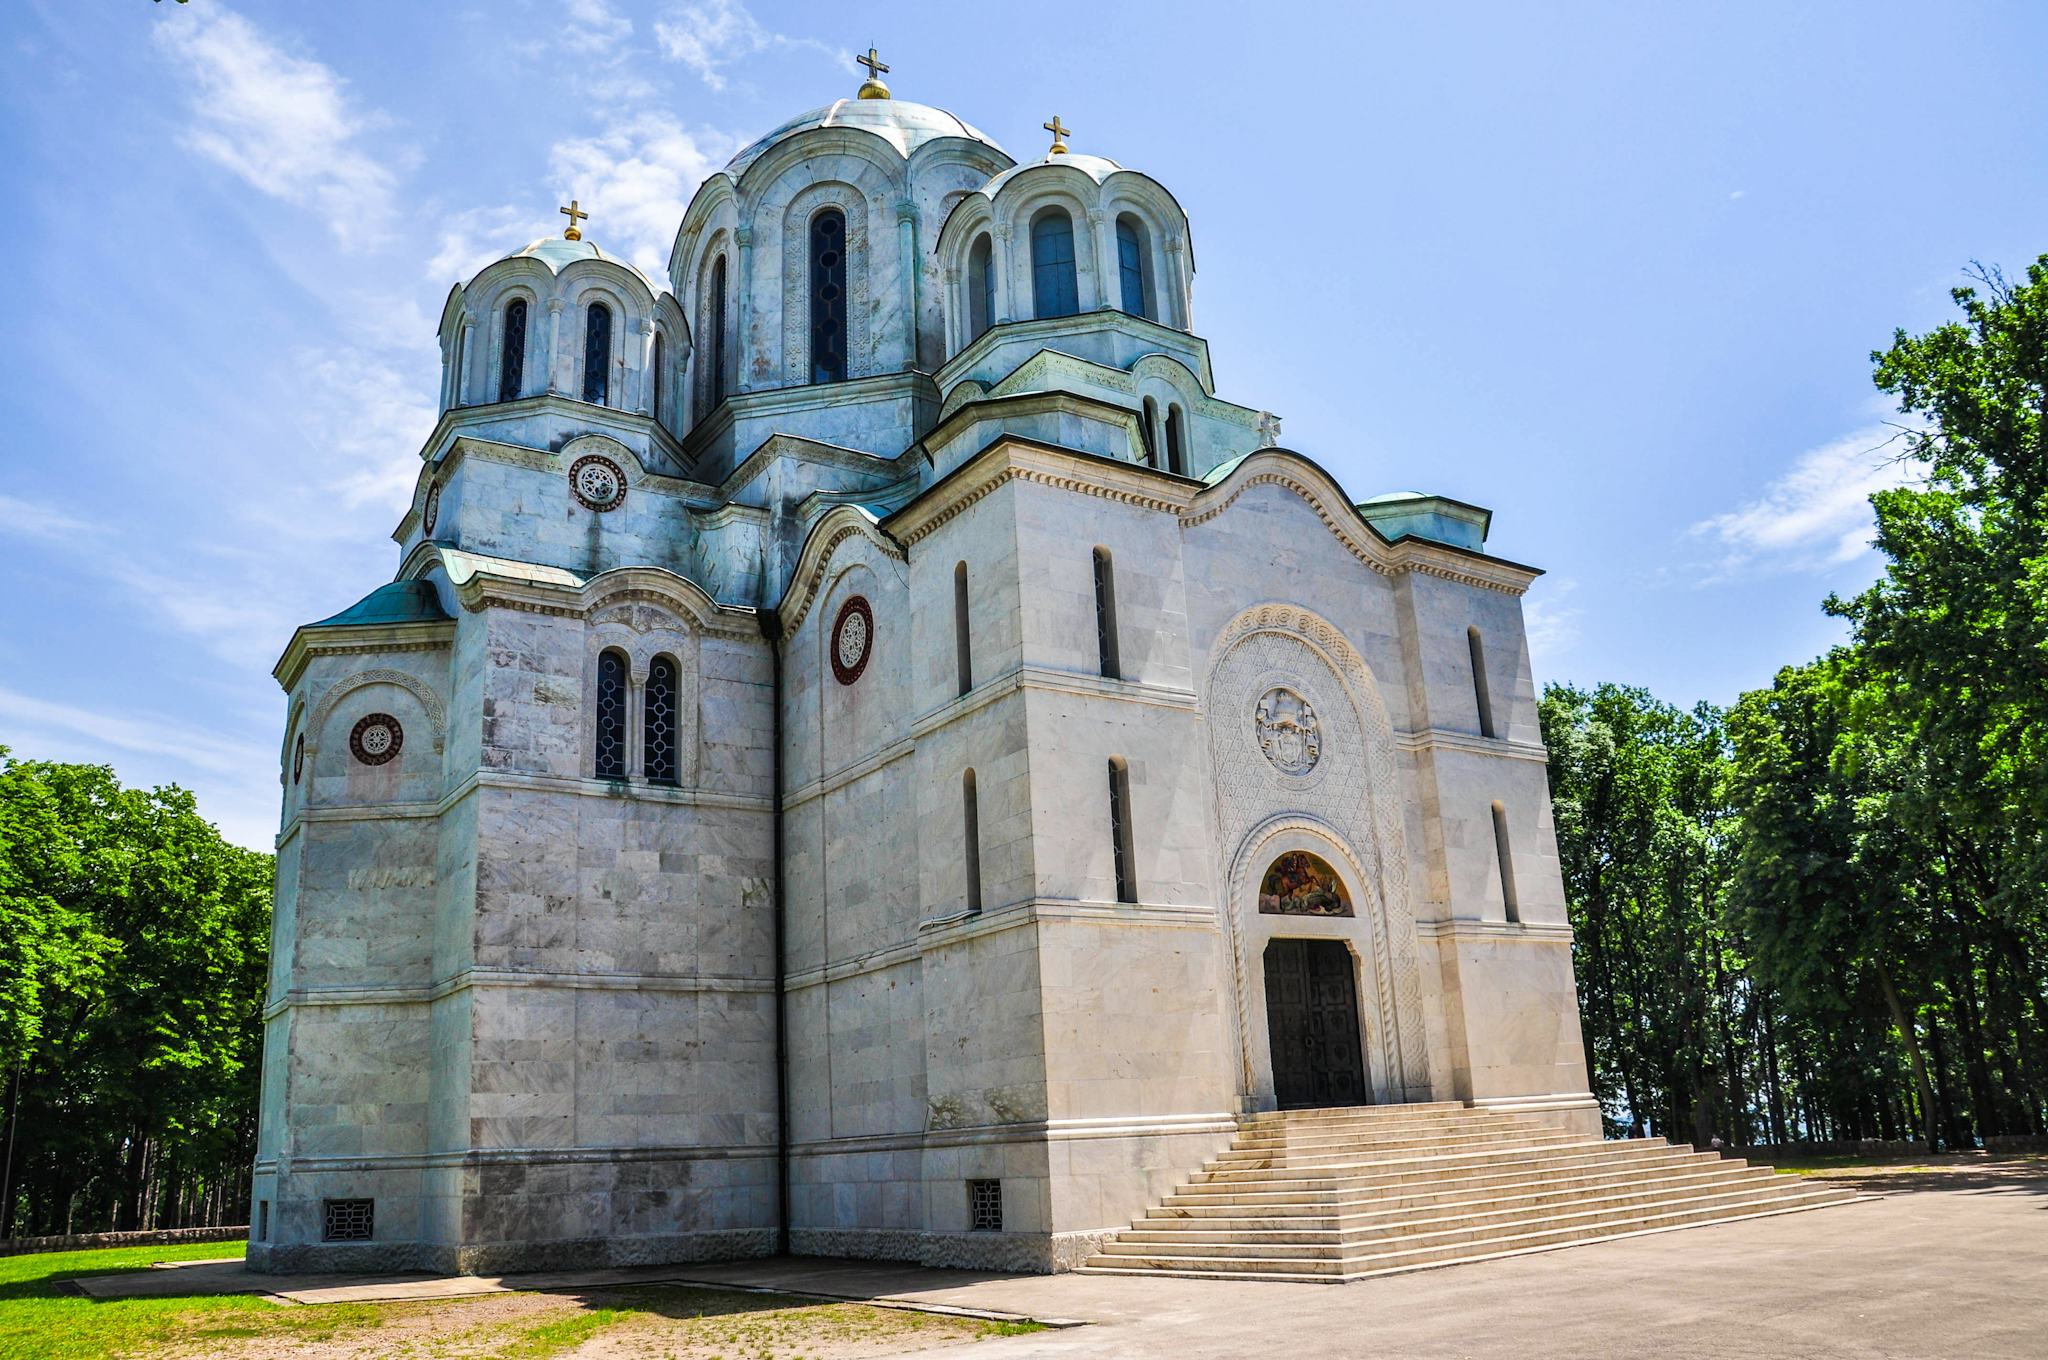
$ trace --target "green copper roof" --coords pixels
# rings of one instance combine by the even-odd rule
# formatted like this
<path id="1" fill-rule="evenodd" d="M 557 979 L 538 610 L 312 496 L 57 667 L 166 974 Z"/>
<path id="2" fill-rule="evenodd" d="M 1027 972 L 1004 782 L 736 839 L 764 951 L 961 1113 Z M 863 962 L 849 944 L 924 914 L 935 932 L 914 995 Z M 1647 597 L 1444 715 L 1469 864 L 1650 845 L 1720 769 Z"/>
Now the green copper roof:
<path id="1" fill-rule="evenodd" d="M 383 585 L 340 613 L 306 626 L 315 628 L 363 625 L 382 625 L 446 621 L 450 617 L 441 607 L 437 593 L 431 583 L 420 580 L 401 580 Z"/>

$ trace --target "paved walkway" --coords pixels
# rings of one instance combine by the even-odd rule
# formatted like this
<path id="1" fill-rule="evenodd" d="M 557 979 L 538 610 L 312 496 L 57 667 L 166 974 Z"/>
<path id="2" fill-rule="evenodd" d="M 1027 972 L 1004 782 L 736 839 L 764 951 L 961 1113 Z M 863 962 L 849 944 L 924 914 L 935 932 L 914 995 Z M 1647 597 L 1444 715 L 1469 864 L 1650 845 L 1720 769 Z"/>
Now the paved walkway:
<path id="1" fill-rule="evenodd" d="M 2048 1355 L 2048 1164 L 2033 1161 L 2007 1174 L 1884 1178 L 1881 1200 L 1334 1286 L 1088 1276 L 997 1276 L 876 1263 L 790 1259 L 717 1265 L 480 1279 L 254 1277 L 233 1263 L 211 1263 L 109 1278 L 91 1293 L 197 1293 L 223 1289 L 275 1293 L 302 1302 L 453 1296 L 507 1289 L 580 1289 L 617 1281 L 684 1280 L 1088 1323 L 1029 1336 L 977 1343 L 974 1355 L 992 1360 L 1084 1356 L 1184 1360 L 1273 1354 L 1296 1360 L 1324 1357 L 1771 1357 L 2007 1357 L 2036 1360 Z"/>

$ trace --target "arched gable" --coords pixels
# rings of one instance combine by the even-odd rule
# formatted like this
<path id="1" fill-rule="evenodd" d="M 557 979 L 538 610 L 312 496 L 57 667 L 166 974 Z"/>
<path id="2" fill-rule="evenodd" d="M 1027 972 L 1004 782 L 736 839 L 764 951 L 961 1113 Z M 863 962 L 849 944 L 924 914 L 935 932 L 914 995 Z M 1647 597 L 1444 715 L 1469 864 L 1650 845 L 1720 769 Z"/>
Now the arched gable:
<path id="1" fill-rule="evenodd" d="M 864 538 L 886 556 L 902 561 L 908 557 L 901 545 L 878 528 L 876 519 L 859 506 L 839 505 L 822 515 L 809 531 L 777 610 L 783 642 L 792 639 L 821 595 L 836 551 L 849 539 Z"/>

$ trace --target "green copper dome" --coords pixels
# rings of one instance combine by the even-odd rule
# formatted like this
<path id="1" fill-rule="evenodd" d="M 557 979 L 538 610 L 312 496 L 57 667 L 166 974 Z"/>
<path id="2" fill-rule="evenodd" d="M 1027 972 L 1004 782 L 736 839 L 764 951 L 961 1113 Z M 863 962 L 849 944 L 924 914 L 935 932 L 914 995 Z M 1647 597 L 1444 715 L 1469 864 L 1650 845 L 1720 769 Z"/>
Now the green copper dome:
<path id="1" fill-rule="evenodd" d="M 342 612 L 307 626 L 316 628 L 364 625 L 383 625 L 446 621 L 450 617 L 441 606 L 438 595 L 431 583 L 420 580 L 403 580 L 382 585 Z"/>

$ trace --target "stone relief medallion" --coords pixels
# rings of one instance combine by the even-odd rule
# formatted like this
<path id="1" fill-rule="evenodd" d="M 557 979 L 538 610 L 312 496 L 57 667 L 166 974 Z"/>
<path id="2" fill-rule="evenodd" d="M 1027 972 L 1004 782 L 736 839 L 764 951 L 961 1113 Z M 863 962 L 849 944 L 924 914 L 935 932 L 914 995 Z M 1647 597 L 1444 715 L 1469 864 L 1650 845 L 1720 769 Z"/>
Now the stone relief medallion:
<path id="1" fill-rule="evenodd" d="M 403 732 L 398 720 L 389 714 L 375 713 L 364 717 L 355 724 L 350 737 L 350 750 L 356 760 L 365 765 L 375 766 L 387 763 L 398 756 L 403 746 Z"/>
<path id="2" fill-rule="evenodd" d="M 1267 690 L 1257 703 L 1254 718 L 1255 734 L 1261 750 L 1274 767 L 1287 774 L 1304 775 L 1314 769 L 1320 758 L 1321 736 L 1318 719 L 1310 703 L 1294 690 L 1284 686 L 1276 686 Z"/>
<path id="3" fill-rule="evenodd" d="M 569 477 L 572 492 L 578 501 L 593 512 L 607 512 L 623 503 L 626 493 L 626 478 L 620 466 L 607 457 L 593 454 L 580 457 L 570 466 Z"/>
<path id="4" fill-rule="evenodd" d="M 304 760 L 304 750 L 305 746 L 303 733 L 299 733 L 295 741 L 292 763 L 292 781 L 295 786 L 300 783 Z"/>
<path id="5" fill-rule="evenodd" d="M 831 662 L 835 679 L 842 685 L 852 685 L 862 674 L 871 652 L 874 631 L 871 607 L 864 597 L 852 596 L 841 606 L 832 629 L 831 640 Z"/>
<path id="6" fill-rule="evenodd" d="M 422 531 L 424 535 L 431 536 L 437 524 L 441 497 L 441 487 L 438 481 L 431 483 L 425 499 L 422 517 Z"/>

